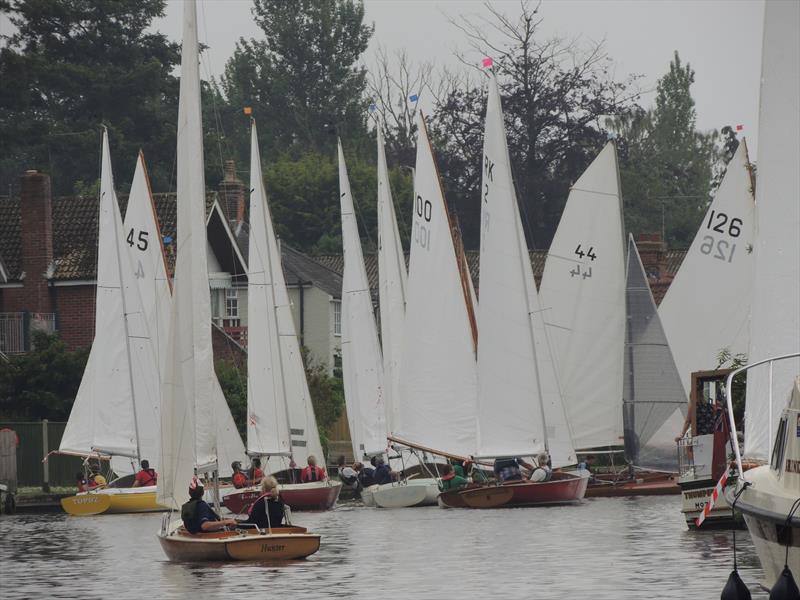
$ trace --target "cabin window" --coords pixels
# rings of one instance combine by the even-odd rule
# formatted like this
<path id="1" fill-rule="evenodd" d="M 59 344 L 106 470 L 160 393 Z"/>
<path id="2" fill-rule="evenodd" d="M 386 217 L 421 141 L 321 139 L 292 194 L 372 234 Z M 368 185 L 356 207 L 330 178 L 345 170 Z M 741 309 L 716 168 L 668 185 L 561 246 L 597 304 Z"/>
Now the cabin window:
<path id="1" fill-rule="evenodd" d="M 228 319 L 237 319 L 239 316 L 238 291 L 234 288 L 229 288 L 225 290 L 225 317 Z"/>
<path id="2" fill-rule="evenodd" d="M 334 336 L 341 336 L 341 302 L 335 299 L 333 302 L 334 330 Z"/>
<path id="3" fill-rule="evenodd" d="M 771 461 L 771 468 L 780 472 L 783 461 L 786 446 L 785 442 L 787 423 L 787 417 L 784 415 L 780 420 L 773 449 Z"/>

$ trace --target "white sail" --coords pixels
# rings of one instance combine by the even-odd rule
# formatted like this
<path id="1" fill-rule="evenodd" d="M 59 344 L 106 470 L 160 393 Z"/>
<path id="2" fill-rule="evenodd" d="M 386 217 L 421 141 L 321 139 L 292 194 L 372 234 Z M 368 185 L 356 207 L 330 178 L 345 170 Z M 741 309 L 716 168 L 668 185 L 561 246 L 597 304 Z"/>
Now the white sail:
<path id="1" fill-rule="evenodd" d="M 572 187 L 557 230 L 549 250 L 540 291 L 540 298 L 548 335 L 553 347 L 560 382 L 575 447 L 581 449 L 622 443 L 622 385 L 625 320 L 625 275 L 620 193 L 616 152 L 613 142 L 609 142 Z"/>
<path id="2" fill-rule="evenodd" d="M 550 448 L 543 394 L 547 391 L 555 394 L 548 406 L 560 408 L 560 419 L 555 420 L 566 426 L 552 360 L 538 362 L 537 353 L 548 353 L 548 344 L 536 345 L 532 316 L 541 312 L 512 177 L 499 92 L 494 74 L 490 73 L 484 143 L 481 207 L 480 286 L 481 299 L 478 309 L 478 405 L 477 456 L 492 457 L 533 455 Z M 555 467 L 576 462 L 568 434 L 562 444 L 557 444 L 557 453 L 552 458 Z"/>
<path id="3" fill-rule="evenodd" d="M 800 351 L 800 169 L 800 25 L 800 2 L 766 2 L 765 13 L 759 124 L 758 166 L 756 190 L 756 234 L 752 316 L 749 361 L 753 362 L 771 357 Z M 800 370 L 800 360 L 786 360 L 775 364 L 771 388 L 768 366 L 748 371 L 745 418 L 745 456 L 767 460 L 786 396 Z M 771 389 L 774 405 L 768 406 Z"/>
<path id="4" fill-rule="evenodd" d="M 250 223 L 248 269 L 248 379 L 247 394 L 248 408 L 247 441 L 248 451 L 254 454 L 287 456 L 291 454 L 291 444 L 277 318 L 267 221 L 271 222 L 262 173 L 256 125 L 253 120 L 251 133 L 250 196 Z"/>
<path id="5" fill-rule="evenodd" d="M 196 5 L 194 1 L 184 2 L 179 109 L 177 135 L 177 253 L 174 281 L 173 309 L 171 314 L 166 365 L 162 383 L 161 437 L 162 459 L 157 498 L 160 504 L 175 508 L 180 507 L 186 496 L 186 490 L 196 467 L 201 473 L 217 469 L 214 393 L 215 381 L 211 337 L 211 314 L 207 268 L 205 222 L 205 192 Z"/>
<path id="6" fill-rule="evenodd" d="M 103 132 L 99 218 L 95 337 L 85 372 L 60 447 L 62 451 L 85 453 L 94 451 L 113 456 L 112 466 L 117 474 L 131 473 L 139 466 L 135 464 L 143 455 L 157 457 L 158 422 L 157 418 L 159 387 L 157 367 L 133 269 L 126 248 L 121 217 L 114 187 L 107 132 Z"/>
<path id="7" fill-rule="evenodd" d="M 384 379 L 384 400 L 387 428 L 389 432 L 393 431 L 393 425 L 396 420 L 396 408 L 399 395 L 399 386 L 405 315 L 407 280 L 406 265 L 392 198 L 382 132 L 379 126 L 377 130 L 378 180 L 378 200 L 377 209 L 379 246 L 378 251 L 379 302 Z"/>
<path id="8" fill-rule="evenodd" d="M 677 471 L 677 455 L 674 437 L 680 430 L 687 408 L 687 399 L 661 323 L 646 275 L 632 234 L 628 243 L 626 295 L 627 317 L 623 395 L 623 413 L 626 459 L 629 464 L 664 470 Z"/>
<path id="9" fill-rule="evenodd" d="M 408 442 L 455 454 L 466 455 L 474 452 L 477 385 L 474 339 L 472 333 L 473 310 L 469 288 L 465 283 L 454 243 L 448 214 L 424 120 L 419 116 L 413 224 L 407 294 L 406 317 L 400 378 L 400 398 L 396 410 L 395 435 Z"/>
<path id="10" fill-rule="evenodd" d="M 721 350 L 727 349 L 733 354 L 748 354 L 749 320 L 753 288 L 752 284 L 754 229 L 754 206 L 752 184 L 746 145 L 743 141 L 728 165 L 725 176 L 676 275 L 658 309 L 662 324 L 687 396 L 691 393 L 691 372 L 714 369 L 718 366 L 717 356 Z"/>
<path id="11" fill-rule="evenodd" d="M 341 140 L 338 145 L 339 180 L 344 264 L 341 303 L 342 363 L 345 397 L 355 459 L 385 452 L 387 445 L 384 400 L 384 378 L 382 354 L 374 316 L 371 292 L 365 268 L 352 195 Z"/>

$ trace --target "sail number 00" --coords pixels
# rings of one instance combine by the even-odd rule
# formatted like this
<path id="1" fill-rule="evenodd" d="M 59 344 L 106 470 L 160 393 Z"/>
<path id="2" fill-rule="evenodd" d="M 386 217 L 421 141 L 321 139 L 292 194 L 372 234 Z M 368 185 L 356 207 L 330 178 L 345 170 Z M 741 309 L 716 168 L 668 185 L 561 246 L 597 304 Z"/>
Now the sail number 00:
<path id="1" fill-rule="evenodd" d="M 430 243 L 430 227 L 425 224 L 430 222 L 432 217 L 432 203 L 428 200 L 424 200 L 421 195 L 417 195 L 415 201 L 415 214 L 426 222 L 422 223 L 416 218 L 413 224 L 413 231 L 414 241 L 427 250 L 429 249 Z"/>
<path id="2" fill-rule="evenodd" d="M 731 218 L 725 213 L 712 210 L 709 216 L 706 227 L 712 231 L 735 238 L 740 236 L 743 223 L 742 218 Z M 736 249 L 736 244 L 724 239 L 716 239 L 711 235 L 704 235 L 700 250 L 703 254 L 710 255 L 717 259 L 731 263 Z"/>

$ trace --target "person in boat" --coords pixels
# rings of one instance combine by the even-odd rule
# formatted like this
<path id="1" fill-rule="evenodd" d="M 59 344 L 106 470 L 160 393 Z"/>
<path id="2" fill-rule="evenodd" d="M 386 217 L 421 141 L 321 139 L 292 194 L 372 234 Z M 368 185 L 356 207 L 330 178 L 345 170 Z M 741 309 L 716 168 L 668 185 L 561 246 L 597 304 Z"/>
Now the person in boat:
<path id="1" fill-rule="evenodd" d="M 322 467 L 317 466 L 317 462 L 315 456 L 309 455 L 307 460 L 308 462 L 308 466 L 301 470 L 301 482 L 305 483 L 321 481 L 327 478 L 327 475 L 325 471 Z"/>
<path id="2" fill-rule="evenodd" d="M 396 480 L 396 475 L 386 463 L 382 457 L 373 457 L 375 468 L 373 475 L 373 484 L 381 485 L 391 483 Z"/>
<path id="3" fill-rule="evenodd" d="M 366 467 L 360 462 L 355 462 L 353 468 L 357 474 L 359 485 L 360 483 L 361 488 L 367 488 L 374 484 L 374 468 Z"/>
<path id="4" fill-rule="evenodd" d="M 232 477 L 232 483 L 236 489 L 247 487 L 248 483 L 247 475 L 241 470 L 241 463 L 238 461 L 234 461 L 231 466 L 233 472 Z"/>
<path id="5" fill-rule="evenodd" d="M 578 469 L 586 470 L 589 474 L 589 483 L 594 483 L 596 480 L 592 469 L 594 464 L 595 459 L 594 455 L 587 455 L 582 462 L 578 463 Z"/>
<path id="6" fill-rule="evenodd" d="M 356 492 L 360 492 L 360 483 L 358 477 L 358 472 L 352 467 L 346 465 L 346 461 L 344 455 L 341 455 L 337 461 L 338 473 L 339 477 L 343 484 L 351 488 Z"/>
<path id="7" fill-rule="evenodd" d="M 189 489 L 190 500 L 181 507 L 181 516 L 185 529 L 192 534 L 222 530 L 226 527 L 235 527 L 238 522 L 234 519 L 221 519 L 203 499 L 204 487 L 197 477 L 193 477 Z"/>
<path id="8" fill-rule="evenodd" d="M 251 465 L 247 472 L 248 485 L 256 485 L 260 484 L 263 477 L 264 477 L 264 473 L 261 467 L 261 463 L 260 458 L 256 457 L 251 460 Z"/>
<path id="9" fill-rule="evenodd" d="M 90 474 L 88 478 L 88 489 L 95 489 L 107 485 L 107 481 L 105 477 L 100 473 L 100 465 L 97 463 L 91 463 L 90 466 Z"/>
<path id="10" fill-rule="evenodd" d="M 494 470 L 495 477 L 502 482 L 523 480 L 523 476 L 521 467 L 526 469 L 530 472 L 534 471 L 535 467 L 521 458 L 517 457 L 504 457 L 495 459 Z"/>
<path id="11" fill-rule="evenodd" d="M 552 470 L 550 463 L 549 456 L 545 453 L 540 453 L 537 458 L 537 467 L 531 471 L 530 480 L 536 482 L 545 482 L 552 479 Z"/>
<path id="12" fill-rule="evenodd" d="M 82 472 L 78 472 L 76 475 L 76 480 L 77 484 L 78 492 L 85 492 L 89 490 L 89 482 Z"/>
<path id="13" fill-rule="evenodd" d="M 279 494 L 278 481 L 272 476 L 267 476 L 262 478 L 261 487 L 262 494 L 250 507 L 247 520 L 242 523 L 253 524 L 262 529 L 268 529 L 274 527 L 280 527 L 284 525 L 285 513 L 285 506 L 283 501 Z"/>
<path id="14" fill-rule="evenodd" d="M 443 492 L 463 487 L 468 484 L 468 480 L 461 475 L 458 475 L 453 465 L 448 463 L 442 467 L 442 475 L 438 484 L 440 491 Z"/>
<path id="15" fill-rule="evenodd" d="M 157 484 L 157 475 L 154 469 L 150 468 L 149 461 L 145 459 L 141 461 L 141 467 L 140 471 L 136 473 L 133 485 L 133 487 L 140 487 L 153 486 Z"/>

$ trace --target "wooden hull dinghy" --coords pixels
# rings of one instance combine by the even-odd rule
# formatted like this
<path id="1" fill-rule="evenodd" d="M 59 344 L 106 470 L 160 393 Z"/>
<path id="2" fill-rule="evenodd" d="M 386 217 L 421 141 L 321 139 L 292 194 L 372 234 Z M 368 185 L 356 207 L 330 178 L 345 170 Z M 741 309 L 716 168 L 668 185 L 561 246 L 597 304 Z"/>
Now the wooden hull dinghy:
<path id="1" fill-rule="evenodd" d="M 290 506 L 293 511 L 319 511 L 330 510 L 335 505 L 342 488 L 342 482 L 333 480 L 296 484 L 282 484 L 280 488 L 280 494 L 285 503 Z M 250 505 L 262 495 L 259 487 L 251 487 L 238 490 L 223 497 L 222 503 L 227 509 L 235 514 L 241 514 L 247 511 Z"/>
<path id="2" fill-rule="evenodd" d="M 321 535 L 317 534 L 309 534 L 305 528 L 296 526 L 273 528 L 268 532 L 253 530 L 243 530 L 223 531 L 193 534 L 187 532 L 180 521 L 172 524 L 167 532 L 159 532 L 159 541 L 169 560 L 193 562 L 198 561 L 227 561 L 231 560 L 254 561 L 292 560 L 305 558 L 319 551 Z"/>
<path id="3" fill-rule="evenodd" d="M 454 503 L 448 504 L 454 508 L 461 500 L 466 508 L 501 508 L 570 504 L 580 502 L 585 495 L 588 482 L 588 476 L 565 473 L 554 473 L 552 480 L 544 482 L 522 481 L 515 481 L 498 484 L 489 484 L 471 488 L 466 488 L 459 491 L 459 500 L 450 500 Z"/>
<path id="4" fill-rule="evenodd" d="M 596 480 L 588 484 L 585 497 L 621 497 L 667 495 L 676 495 L 681 493 L 681 489 L 678 484 L 676 475 L 669 473 L 643 472 L 645 473 L 637 473 L 635 479 L 621 479 L 610 477 L 596 476 Z"/>

